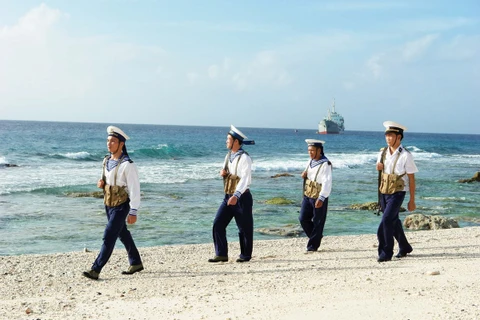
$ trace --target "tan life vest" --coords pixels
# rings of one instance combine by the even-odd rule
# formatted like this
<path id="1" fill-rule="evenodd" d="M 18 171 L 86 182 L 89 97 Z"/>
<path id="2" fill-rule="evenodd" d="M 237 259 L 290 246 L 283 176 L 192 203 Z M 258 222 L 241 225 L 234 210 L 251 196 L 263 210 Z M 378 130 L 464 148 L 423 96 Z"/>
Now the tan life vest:
<path id="1" fill-rule="evenodd" d="M 394 173 L 388 174 L 382 170 L 381 176 L 381 180 L 379 189 L 380 193 L 385 194 L 392 194 L 396 192 L 403 191 L 405 187 L 405 182 L 403 179 L 403 177 L 406 173 L 399 175 Z M 400 155 L 399 151 L 395 160 L 392 168 L 392 172 L 394 172 L 397 163 Z M 382 162 L 384 163 L 385 157 L 385 153 L 382 158 Z"/>
<path id="2" fill-rule="evenodd" d="M 314 181 L 310 180 L 306 177 L 304 184 L 304 195 L 310 198 L 312 198 L 317 199 L 319 196 L 323 185 L 317 182 L 316 183 L 317 177 L 321 168 L 324 164 L 326 162 L 323 162 L 318 168 L 315 176 Z M 306 169 L 307 173 L 308 172 L 308 168 L 309 164 Z"/>
<path id="3" fill-rule="evenodd" d="M 224 190 L 225 194 L 234 194 L 239 181 L 240 181 L 240 177 L 236 175 L 238 167 L 239 161 L 243 153 L 239 156 L 238 157 L 237 162 L 235 168 L 235 174 L 228 173 L 228 175 L 224 177 Z M 225 164 L 225 169 L 228 170 L 228 161 L 230 156 L 230 152 L 229 151 Z"/>
<path id="4" fill-rule="evenodd" d="M 107 159 L 104 160 L 103 169 L 103 177 L 105 182 L 104 191 L 104 205 L 111 207 L 115 207 L 120 205 L 124 203 L 128 200 L 129 196 L 126 190 L 126 186 L 116 186 L 116 180 L 118 169 L 123 161 L 124 157 L 119 159 L 119 160 L 117 165 L 115 169 L 114 178 L 114 185 L 110 185 L 106 184 L 105 172 L 105 168 Z"/>

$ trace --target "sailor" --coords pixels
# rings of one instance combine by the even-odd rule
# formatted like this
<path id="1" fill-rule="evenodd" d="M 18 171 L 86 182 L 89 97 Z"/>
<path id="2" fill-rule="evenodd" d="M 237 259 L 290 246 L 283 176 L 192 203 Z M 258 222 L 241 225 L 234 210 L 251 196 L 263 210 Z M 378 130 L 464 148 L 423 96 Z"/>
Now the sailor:
<path id="1" fill-rule="evenodd" d="M 125 143 L 129 138 L 122 130 L 114 126 L 109 126 L 107 129 L 108 136 L 107 141 L 107 146 L 109 153 L 104 159 L 103 164 L 102 178 L 97 182 L 97 187 L 104 190 L 104 200 L 106 215 L 108 220 L 103 237 L 103 244 L 101 247 L 100 252 L 89 271 L 83 272 L 83 276 L 92 279 L 97 280 L 102 269 L 108 261 L 113 251 L 117 238 L 124 244 L 127 252 L 130 266 L 127 270 L 121 273 L 130 275 L 143 270 L 143 265 L 139 253 L 132 237 L 126 226 L 126 220 L 128 224 L 134 224 L 137 220 L 137 213 L 140 203 L 140 186 L 137 168 L 129 156 L 126 148 Z"/>
<path id="2" fill-rule="evenodd" d="M 378 262 L 384 262 L 392 259 L 394 247 L 394 238 L 397 240 L 399 248 L 396 258 L 401 258 L 412 252 L 413 249 L 407 240 L 399 216 L 399 211 L 408 190 L 410 195 L 408 206 L 408 211 L 413 211 L 416 209 L 415 198 L 415 174 L 418 170 L 414 162 L 412 154 L 404 148 L 401 142 L 407 129 L 406 127 L 392 121 L 385 121 L 383 124 L 386 129 L 385 136 L 387 147 L 382 149 L 377 158 L 376 169 L 381 171 L 379 193 L 380 191 L 380 207 L 383 214 L 377 233 L 378 243 Z"/>
<path id="3" fill-rule="evenodd" d="M 309 239 L 307 243 L 307 253 L 315 252 L 319 249 L 323 235 L 323 232 L 326 220 L 328 205 L 328 198 L 331 192 L 332 184 L 332 164 L 324 154 L 324 141 L 312 139 L 305 139 L 308 146 L 308 152 L 310 159 L 307 164 L 306 168 L 301 175 L 304 180 L 303 195 L 303 199 L 300 212 L 299 221 L 305 233 Z"/>
<path id="4" fill-rule="evenodd" d="M 227 135 L 226 144 L 227 149 L 229 150 L 225 158 L 224 166 L 220 171 L 220 175 L 224 181 L 224 198 L 216 214 L 213 224 L 213 239 L 215 250 L 215 256 L 207 261 L 212 263 L 228 261 L 228 246 L 226 234 L 226 228 L 234 217 L 239 232 L 240 254 L 236 262 L 246 262 L 251 260 L 253 248 L 253 212 L 252 214 L 253 200 L 252 195 L 249 188 L 251 183 L 251 179 L 252 161 L 248 153 L 242 149 L 243 145 L 249 145 L 254 144 L 254 141 L 248 141 L 246 135 L 232 125 Z"/>

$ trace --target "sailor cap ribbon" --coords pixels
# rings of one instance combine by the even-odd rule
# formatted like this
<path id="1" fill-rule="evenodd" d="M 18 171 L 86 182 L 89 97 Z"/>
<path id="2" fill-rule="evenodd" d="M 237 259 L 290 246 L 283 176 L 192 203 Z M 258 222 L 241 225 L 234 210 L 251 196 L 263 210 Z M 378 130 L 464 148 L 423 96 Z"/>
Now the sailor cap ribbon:
<path id="1" fill-rule="evenodd" d="M 234 126 L 232 124 L 230 127 L 230 131 L 227 133 L 230 135 L 234 138 L 239 140 L 241 143 L 242 144 L 249 145 L 253 145 L 256 143 L 252 140 L 246 140 L 247 138 L 247 136 Z"/>

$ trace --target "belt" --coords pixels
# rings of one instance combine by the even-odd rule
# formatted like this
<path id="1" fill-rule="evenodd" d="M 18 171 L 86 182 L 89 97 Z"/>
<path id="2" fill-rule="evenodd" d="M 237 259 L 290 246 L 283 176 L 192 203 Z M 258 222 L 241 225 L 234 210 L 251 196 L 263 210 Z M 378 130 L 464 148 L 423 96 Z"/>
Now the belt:
<path id="1" fill-rule="evenodd" d="M 248 193 L 251 191 L 248 189 L 246 189 L 243 194 Z M 229 196 L 233 196 L 233 194 L 226 194 Z"/>

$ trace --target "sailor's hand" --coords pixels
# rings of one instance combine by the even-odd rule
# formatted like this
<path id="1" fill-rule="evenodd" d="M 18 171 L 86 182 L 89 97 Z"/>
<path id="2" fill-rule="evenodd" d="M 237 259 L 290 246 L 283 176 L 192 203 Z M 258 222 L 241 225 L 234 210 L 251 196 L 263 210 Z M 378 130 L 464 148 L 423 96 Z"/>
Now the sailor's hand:
<path id="1" fill-rule="evenodd" d="M 99 179 L 97 183 L 97 187 L 103 189 L 105 185 L 105 183 L 103 179 Z"/>
<path id="2" fill-rule="evenodd" d="M 321 208 L 323 205 L 323 201 L 322 201 L 319 199 L 317 199 L 315 203 L 315 208 Z"/>
<path id="3" fill-rule="evenodd" d="M 231 196 L 228 201 L 227 204 L 228 205 L 230 206 L 231 205 L 235 206 L 236 205 L 238 200 L 237 197 L 233 196 Z"/>
<path id="4" fill-rule="evenodd" d="M 413 211 L 417 208 L 416 207 L 415 201 L 411 200 L 408 203 L 408 211 L 412 212 Z"/>
<path id="5" fill-rule="evenodd" d="M 221 169 L 223 170 L 220 170 L 220 176 L 224 177 L 228 175 L 228 173 L 225 169 Z"/>
<path id="6" fill-rule="evenodd" d="M 137 221 L 137 217 L 136 215 L 132 215 L 130 213 L 127 217 L 127 223 L 129 224 L 133 224 Z"/>
<path id="7" fill-rule="evenodd" d="M 376 168 L 378 171 L 382 171 L 384 168 L 384 164 L 379 162 L 379 163 L 376 164 Z"/>
<path id="8" fill-rule="evenodd" d="M 305 171 L 303 171 L 301 175 L 303 179 L 307 178 L 307 172 Z"/>

